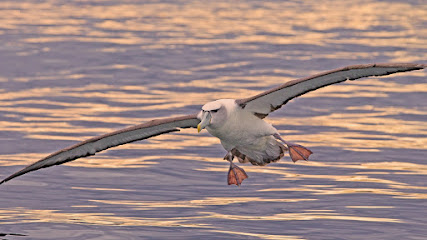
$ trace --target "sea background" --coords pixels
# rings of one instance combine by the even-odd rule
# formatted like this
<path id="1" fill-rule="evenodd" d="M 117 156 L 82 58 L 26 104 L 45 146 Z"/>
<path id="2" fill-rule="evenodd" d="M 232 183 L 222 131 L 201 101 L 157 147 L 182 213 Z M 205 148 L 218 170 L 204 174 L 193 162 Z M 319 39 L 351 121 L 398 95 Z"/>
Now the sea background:
<path id="1" fill-rule="evenodd" d="M 189 129 L 114 148 L 96 155 L 24 175 L 0 186 L 0 237 L 10 240 L 43 239 L 85 239 L 89 240 L 132 239 L 376 239 L 427 239 L 427 70 L 380 77 L 372 77 L 326 87 L 293 100 L 267 118 L 287 140 L 304 145 L 314 152 L 310 161 L 293 163 L 287 156 L 279 162 L 263 167 L 241 165 L 250 177 L 239 187 L 226 185 L 228 163 L 222 159 L 225 152 L 218 140 L 207 133 Z M 0 177 L 4 178 L 26 165 L 82 140 L 157 118 L 196 113 L 204 103 L 221 98 L 245 98 L 290 80 L 349 65 L 386 62 L 427 63 L 427 6 L 425 1 L 336 0 L 314 1 L 233 1 L 43 0 L 1 0 L 0 5 Z"/>

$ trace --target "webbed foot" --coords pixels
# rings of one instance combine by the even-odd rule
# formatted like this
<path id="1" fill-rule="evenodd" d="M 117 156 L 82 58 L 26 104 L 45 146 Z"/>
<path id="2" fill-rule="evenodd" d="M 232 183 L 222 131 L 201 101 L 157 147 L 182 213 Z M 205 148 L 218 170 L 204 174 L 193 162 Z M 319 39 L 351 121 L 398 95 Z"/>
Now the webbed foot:
<path id="1" fill-rule="evenodd" d="M 289 143 L 288 142 L 287 146 L 289 150 L 289 154 L 293 162 L 295 162 L 299 160 L 303 160 L 308 161 L 309 156 L 313 153 L 312 151 L 307 148 L 297 144 Z"/>
<path id="2" fill-rule="evenodd" d="M 230 168 L 228 172 L 228 185 L 230 185 L 234 184 L 238 186 L 240 186 L 244 179 L 248 178 L 248 176 L 244 170 L 236 165 L 234 163 L 230 162 Z"/>
<path id="3" fill-rule="evenodd" d="M 309 156 L 313 153 L 313 152 L 307 148 L 297 144 L 291 143 L 286 141 L 277 133 L 273 135 L 275 138 L 281 141 L 288 146 L 289 154 L 293 162 L 295 162 L 299 160 L 304 160 L 308 161 Z"/>

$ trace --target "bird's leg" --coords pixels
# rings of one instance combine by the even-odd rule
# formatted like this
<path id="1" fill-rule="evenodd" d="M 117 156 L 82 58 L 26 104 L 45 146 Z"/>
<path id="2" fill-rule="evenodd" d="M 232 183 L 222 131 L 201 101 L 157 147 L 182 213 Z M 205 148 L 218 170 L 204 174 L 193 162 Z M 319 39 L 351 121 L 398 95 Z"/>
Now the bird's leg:
<path id="1" fill-rule="evenodd" d="M 240 186 L 244 179 L 248 178 L 248 176 L 243 169 L 239 167 L 232 162 L 234 158 L 234 157 L 230 150 L 225 157 L 226 160 L 230 162 L 230 167 L 228 173 L 228 178 L 227 176 L 228 181 L 228 185 L 234 184 L 238 186 Z"/>
<path id="2" fill-rule="evenodd" d="M 275 138 L 281 141 L 285 144 L 286 144 L 289 150 L 289 154 L 293 162 L 295 162 L 299 160 L 304 160 L 308 161 L 309 156 L 312 154 L 312 151 L 307 148 L 297 144 L 291 143 L 286 141 L 277 133 L 273 135 Z"/>

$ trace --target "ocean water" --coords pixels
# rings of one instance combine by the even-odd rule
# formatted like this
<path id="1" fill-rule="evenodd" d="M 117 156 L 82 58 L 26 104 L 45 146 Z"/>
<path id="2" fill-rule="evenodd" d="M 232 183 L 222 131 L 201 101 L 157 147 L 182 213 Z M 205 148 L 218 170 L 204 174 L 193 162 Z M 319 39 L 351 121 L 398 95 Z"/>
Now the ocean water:
<path id="1" fill-rule="evenodd" d="M 240 187 L 226 185 L 228 163 L 221 158 L 226 154 L 218 140 L 207 133 L 191 129 L 117 147 L 93 156 L 27 174 L 0 186 L 0 237 L 10 240 L 41 239 L 281 239 L 427 239 L 427 70 L 367 78 L 326 87 L 293 100 L 265 119 L 276 127 L 286 140 L 304 145 L 314 152 L 310 161 L 293 163 L 288 157 L 264 167 L 239 164 L 250 175 Z M 344 1 L 203 1 L 21 0 L 2 0 L 0 4 L 0 178 L 4 177 L 49 154 L 88 138 L 153 119 L 196 113 L 204 103 L 217 99 L 248 97 L 290 80 L 349 65 L 382 62 L 408 62 L 427 63 L 427 10 L 424 1 L 384 1 L 366 0 Z"/>

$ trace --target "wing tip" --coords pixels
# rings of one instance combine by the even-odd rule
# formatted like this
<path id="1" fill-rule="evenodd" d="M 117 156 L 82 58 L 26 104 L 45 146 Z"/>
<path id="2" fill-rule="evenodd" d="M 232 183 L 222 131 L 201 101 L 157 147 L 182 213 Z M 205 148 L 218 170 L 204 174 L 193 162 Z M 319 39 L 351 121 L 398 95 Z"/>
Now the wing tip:
<path id="1" fill-rule="evenodd" d="M 367 64 L 361 64 L 351 65 L 341 68 L 342 69 L 359 69 L 363 68 L 382 67 L 391 67 L 389 68 L 398 67 L 404 67 L 412 69 L 422 69 L 427 68 L 427 64 L 415 63 L 369 63 Z"/>
<path id="2" fill-rule="evenodd" d="M 14 178 L 19 176 L 23 174 L 19 174 L 15 173 L 6 178 L 1 181 L 0 184 L 1 186 L 4 182 L 5 183 L 13 179 Z"/>
<path id="3" fill-rule="evenodd" d="M 34 168 L 33 169 L 34 164 L 32 164 L 20 170 L 21 171 L 16 172 L 2 180 L 0 183 L 0 185 L 9 181 L 15 178 L 25 174 L 29 172 L 31 172 L 39 169 L 44 167 Z M 36 163 L 38 163 L 37 161 Z"/>

